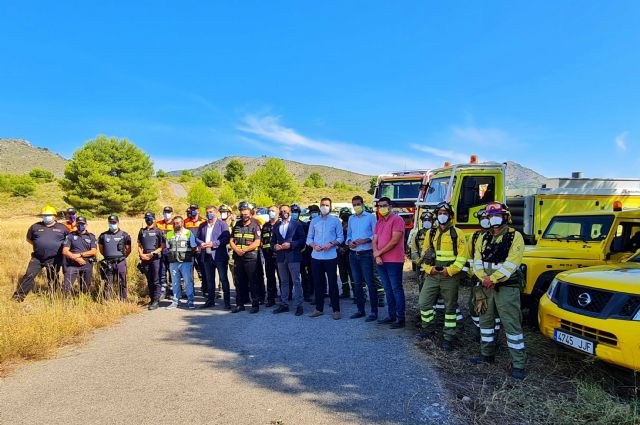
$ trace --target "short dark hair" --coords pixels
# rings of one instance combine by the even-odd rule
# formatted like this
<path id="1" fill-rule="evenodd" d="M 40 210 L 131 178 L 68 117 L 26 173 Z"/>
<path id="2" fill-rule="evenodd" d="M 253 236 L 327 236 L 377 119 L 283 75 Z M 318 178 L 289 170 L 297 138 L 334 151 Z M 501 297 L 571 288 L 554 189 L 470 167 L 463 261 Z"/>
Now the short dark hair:
<path id="1" fill-rule="evenodd" d="M 378 203 L 382 202 L 386 202 L 390 204 L 391 202 L 390 198 L 386 197 L 381 197 L 378 201 Z"/>
<path id="2" fill-rule="evenodd" d="M 289 207 L 287 208 L 291 209 L 291 206 L 288 204 L 284 204 L 280 205 L 279 209 L 283 208 L 284 207 Z"/>
<path id="3" fill-rule="evenodd" d="M 364 201 L 362 197 L 363 196 L 357 195 L 352 198 L 352 202 L 357 201 L 359 200 L 360 202 L 364 203 Z"/>
<path id="4" fill-rule="evenodd" d="M 176 221 L 178 219 L 184 221 L 183 217 L 179 215 L 177 215 L 173 217 L 172 221 Z"/>
<path id="5" fill-rule="evenodd" d="M 205 209 L 205 210 L 212 209 L 216 211 L 218 211 L 218 208 L 216 206 L 212 205 L 207 205 Z"/>
<path id="6" fill-rule="evenodd" d="M 332 201 L 329 197 L 325 197 L 321 199 L 320 202 L 321 204 L 324 201 L 329 201 L 330 205 L 332 205 Z"/>

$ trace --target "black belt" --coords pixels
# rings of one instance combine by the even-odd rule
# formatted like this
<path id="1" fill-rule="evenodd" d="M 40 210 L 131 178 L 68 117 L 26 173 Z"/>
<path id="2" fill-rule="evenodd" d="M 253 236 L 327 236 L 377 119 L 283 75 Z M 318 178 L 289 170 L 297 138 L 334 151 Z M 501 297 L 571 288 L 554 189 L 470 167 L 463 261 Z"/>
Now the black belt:
<path id="1" fill-rule="evenodd" d="M 362 255 L 371 253 L 374 251 L 371 249 L 367 249 L 369 250 L 352 251 L 351 252 L 355 253 L 357 255 Z"/>

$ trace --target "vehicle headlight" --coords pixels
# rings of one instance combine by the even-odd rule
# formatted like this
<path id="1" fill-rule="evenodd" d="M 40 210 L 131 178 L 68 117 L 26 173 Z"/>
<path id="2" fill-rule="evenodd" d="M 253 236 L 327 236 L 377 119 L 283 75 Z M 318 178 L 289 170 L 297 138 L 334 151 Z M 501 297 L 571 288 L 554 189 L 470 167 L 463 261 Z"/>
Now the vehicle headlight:
<path id="1" fill-rule="evenodd" d="M 555 299 L 555 295 L 557 287 L 560 281 L 556 278 L 554 278 L 551 283 L 546 293 L 549 298 L 554 302 L 556 301 Z"/>

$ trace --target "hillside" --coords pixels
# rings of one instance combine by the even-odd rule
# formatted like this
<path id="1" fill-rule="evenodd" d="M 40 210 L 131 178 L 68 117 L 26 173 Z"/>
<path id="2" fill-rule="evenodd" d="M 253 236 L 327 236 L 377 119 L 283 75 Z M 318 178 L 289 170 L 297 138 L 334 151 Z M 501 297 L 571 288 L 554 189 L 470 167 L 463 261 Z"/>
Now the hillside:
<path id="1" fill-rule="evenodd" d="M 16 139 L 0 138 L 0 173 L 21 174 L 28 172 L 34 168 L 39 168 L 53 172 L 56 177 L 62 177 L 67 160 L 61 156 L 52 152 L 45 148 L 36 147 L 27 141 L 22 139 Z"/>
<path id="2" fill-rule="evenodd" d="M 535 188 L 539 187 L 546 182 L 547 178 L 531 169 L 521 165 L 512 161 L 507 161 L 507 166 L 506 181 L 507 189 L 514 190 L 512 189 Z"/>
<path id="3" fill-rule="evenodd" d="M 371 176 L 356 173 L 345 170 L 335 168 L 321 165 L 311 165 L 289 160 L 283 160 L 286 168 L 295 177 L 298 182 L 303 183 L 309 176 L 313 172 L 318 172 L 329 186 L 337 182 L 343 182 L 367 191 L 370 183 Z M 223 174 L 226 166 L 231 160 L 235 159 L 242 162 L 248 175 L 254 173 L 259 167 L 263 166 L 269 158 L 265 156 L 257 157 L 242 157 L 232 156 L 221 159 L 191 170 L 192 174 L 198 175 L 208 170 L 215 170 Z M 170 172 L 173 175 L 179 175 L 182 170 Z"/>

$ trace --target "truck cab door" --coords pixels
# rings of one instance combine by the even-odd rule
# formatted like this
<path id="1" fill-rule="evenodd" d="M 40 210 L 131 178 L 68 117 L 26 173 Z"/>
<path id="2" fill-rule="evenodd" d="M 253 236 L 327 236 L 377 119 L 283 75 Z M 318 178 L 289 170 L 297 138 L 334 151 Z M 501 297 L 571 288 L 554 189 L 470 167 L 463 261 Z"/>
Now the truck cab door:
<path id="1" fill-rule="evenodd" d="M 632 221 L 623 221 L 613 225 L 615 226 L 612 230 L 614 233 L 610 241 L 608 248 L 608 252 L 605 258 L 607 263 L 618 263 L 628 258 L 640 248 L 640 221 L 636 222 Z"/>
<path id="2" fill-rule="evenodd" d="M 485 173 L 479 174 L 463 174 L 458 180 L 460 183 L 454 192 L 454 199 L 458 202 L 453 206 L 456 213 L 456 224 L 461 225 L 477 226 L 478 222 L 476 215 L 479 210 L 483 209 L 486 204 L 495 201 L 504 202 L 504 191 L 502 187 L 497 187 L 496 183 L 502 181 L 502 177 L 497 173 Z"/>

